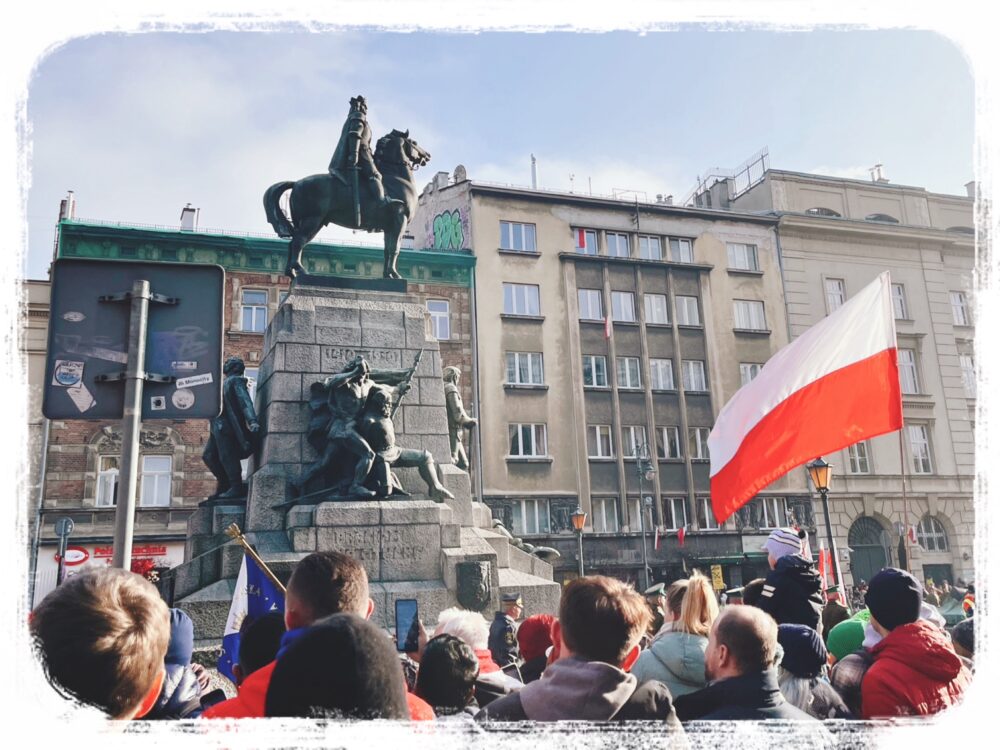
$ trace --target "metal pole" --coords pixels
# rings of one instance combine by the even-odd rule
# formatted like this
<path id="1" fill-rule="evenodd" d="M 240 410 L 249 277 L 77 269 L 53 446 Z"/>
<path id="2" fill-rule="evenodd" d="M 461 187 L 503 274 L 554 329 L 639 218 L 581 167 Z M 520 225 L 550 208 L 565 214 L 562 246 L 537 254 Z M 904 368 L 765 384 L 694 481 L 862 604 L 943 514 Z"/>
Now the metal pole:
<path id="1" fill-rule="evenodd" d="M 130 570 L 138 471 L 139 449 L 139 433 L 141 425 L 143 382 L 145 374 L 145 354 L 150 285 L 148 280 L 135 280 L 132 287 L 129 332 L 128 359 L 125 376 L 124 403 L 122 426 L 122 447 L 119 490 L 115 518 L 112 566 Z"/>
<path id="2" fill-rule="evenodd" d="M 65 575 L 65 557 L 67 549 L 68 535 L 62 533 L 59 537 L 58 551 L 59 559 L 57 577 L 56 583 L 57 587 L 64 581 Z"/>
<path id="3" fill-rule="evenodd" d="M 835 585 L 840 583 L 839 577 L 833 557 L 835 550 L 829 512 L 828 501 L 828 489 L 821 489 L 821 498 L 827 535 L 828 546 L 831 562 L 831 576 Z"/>
<path id="4" fill-rule="evenodd" d="M 585 574 L 584 570 L 583 551 L 583 531 L 581 528 L 578 532 L 578 557 L 579 563 L 578 568 L 579 576 L 583 578 Z"/>
<path id="5" fill-rule="evenodd" d="M 645 513 L 643 491 L 643 461 L 641 457 L 637 461 L 639 484 L 639 501 L 641 528 L 641 536 L 642 548 L 644 592 L 650 587 L 649 577 L 649 570 L 647 552 L 646 537 Z"/>

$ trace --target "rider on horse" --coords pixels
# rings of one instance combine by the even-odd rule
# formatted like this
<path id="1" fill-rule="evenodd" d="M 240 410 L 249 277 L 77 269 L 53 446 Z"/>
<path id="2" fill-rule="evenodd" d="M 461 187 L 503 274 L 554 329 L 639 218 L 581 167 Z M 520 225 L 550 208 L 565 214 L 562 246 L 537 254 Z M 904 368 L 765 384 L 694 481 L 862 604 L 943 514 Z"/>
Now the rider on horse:
<path id="1" fill-rule="evenodd" d="M 367 122 L 367 103 L 363 96 L 359 95 L 350 100 L 351 108 L 347 119 L 343 126 L 340 138 L 328 168 L 331 175 L 354 189 L 355 214 L 360 224 L 360 208 L 361 198 L 357 178 L 358 171 L 369 181 L 379 209 L 400 201 L 385 197 L 381 174 L 375 165 L 371 148 L 371 129 Z"/>

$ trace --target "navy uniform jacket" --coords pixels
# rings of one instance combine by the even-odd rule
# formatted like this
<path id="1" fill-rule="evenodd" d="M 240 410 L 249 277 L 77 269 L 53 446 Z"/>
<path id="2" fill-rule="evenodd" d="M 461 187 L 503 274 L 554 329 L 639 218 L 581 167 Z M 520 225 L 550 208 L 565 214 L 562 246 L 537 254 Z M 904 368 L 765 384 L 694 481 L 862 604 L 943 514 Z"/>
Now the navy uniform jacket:
<path id="1" fill-rule="evenodd" d="M 503 612 L 497 612 L 490 628 L 488 646 L 492 656 L 497 665 L 502 667 L 515 662 L 519 659 L 519 651 L 516 636 L 516 625 L 514 620 Z"/>

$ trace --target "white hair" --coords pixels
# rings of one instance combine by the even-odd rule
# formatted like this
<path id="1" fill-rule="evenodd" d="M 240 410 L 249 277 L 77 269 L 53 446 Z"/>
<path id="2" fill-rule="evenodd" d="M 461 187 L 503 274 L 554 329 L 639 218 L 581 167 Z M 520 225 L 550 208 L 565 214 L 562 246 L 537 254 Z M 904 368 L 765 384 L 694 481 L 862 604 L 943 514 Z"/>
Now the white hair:
<path id="1" fill-rule="evenodd" d="M 439 615 L 437 624 L 432 637 L 444 634 L 449 634 L 464 640 L 473 650 L 484 650 L 488 647 L 489 625 L 483 615 L 456 607 L 452 607 L 442 611 Z"/>

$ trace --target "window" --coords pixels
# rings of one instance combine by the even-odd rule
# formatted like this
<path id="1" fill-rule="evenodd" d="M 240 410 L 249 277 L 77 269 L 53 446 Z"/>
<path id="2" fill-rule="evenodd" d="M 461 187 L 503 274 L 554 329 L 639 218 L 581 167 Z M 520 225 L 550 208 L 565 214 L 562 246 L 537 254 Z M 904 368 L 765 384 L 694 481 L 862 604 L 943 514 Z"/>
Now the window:
<path id="1" fill-rule="evenodd" d="M 630 292 L 611 291 L 612 307 L 612 320 L 620 322 L 636 322 L 636 315 L 634 301 L 634 294 Z"/>
<path id="2" fill-rule="evenodd" d="M 709 459 L 709 453 L 708 440 L 710 429 L 706 427 L 693 427 L 689 429 L 689 454 L 692 459 Z"/>
<path id="3" fill-rule="evenodd" d="M 667 530 L 674 531 L 686 527 L 688 523 L 686 498 L 681 497 L 662 498 L 661 507 L 664 521 L 666 525 Z"/>
<path id="4" fill-rule="evenodd" d="M 576 253 L 587 255 L 598 255 L 598 241 L 597 232 L 593 230 L 580 229 L 576 231 L 577 236 Z"/>
<path id="5" fill-rule="evenodd" d="M 959 360 L 963 384 L 966 394 L 970 398 L 976 398 L 976 377 L 974 359 L 971 354 L 959 354 Z"/>
<path id="6" fill-rule="evenodd" d="M 682 457 L 681 452 L 681 446 L 679 436 L 679 428 L 675 426 L 658 427 L 656 432 L 657 442 L 657 457 L 667 459 L 678 459 Z"/>
<path id="7" fill-rule="evenodd" d="M 607 232 L 605 236 L 608 256 L 615 257 L 630 257 L 629 239 L 628 235 L 621 233 Z"/>
<path id="8" fill-rule="evenodd" d="M 152 506 L 169 506 L 171 497 L 172 458 L 168 456 L 143 456 L 142 461 L 139 505 L 147 507 Z"/>
<path id="9" fill-rule="evenodd" d="M 264 333 L 267 323 L 267 292 L 263 290 L 244 289 L 241 293 L 241 331 Z"/>
<path id="10" fill-rule="evenodd" d="M 604 320 L 602 298 L 601 290 L 591 289 L 582 289 L 578 289 L 579 317 L 582 320 Z"/>
<path id="11" fill-rule="evenodd" d="M 854 474 L 867 474 L 871 473 L 869 445 L 866 441 L 861 441 L 848 447 L 849 467 L 849 473 Z"/>
<path id="12" fill-rule="evenodd" d="M 522 252 L 536 252 L 535 231 L 535 225 L 502 221 L 500 221 L 500 249 Z"/>
<path id="13" fill-rule="evenodd" d="M 759 270 L 757 251 L 757 247 L 751 244 L 737 243 L 727 243 L 727 248 L 729 267 L 734 269 L 755 271 Z"/>
<path id="14" fill-rule="evenodd" d="M 904 287 L 902 284 L 891 284 L 891 295 L 894 314 L 894 318 L 898 320 L 906 320 L 908 318 Z"/>
<path id="15" fill-rule="evenodd" d="M 510 451 L 510 456 L 531 457 L 546 457 L 546 424 L 526 424 L 514 423 L 509 425 Z"/>
<path id="16" fill-rule="evenodd" d="M 917 474 L 928 474 L 932 472 L 932 468 L 928 428 L 926 424 L 911 424 L 906 426 L 910 444 L 913 472 Z"/>
<path id="17" fill-rule="evenodd" d="M 897 357 L 901 391 L 904 394 L 919 394 L 919 384 L 916 361 L 916 355 L 915 350 L 906 348 L 899 348 Z"/>
<path id="18" fill-rule="evenodd" d="M 680 239 L 672 238 L 669 240 L 670 256 L 670 260 L 674 262 L 687 263 L 693 263 L 692 245 L 690 240 L 686 239 Z"/>
<path id="19" fill-rule="evenodd" d="M 426 306 L 431 318 L 432 333 L 435 339 L 440 340 L 450 340 L 450 308 L 449 301 L 445 300 L 437 300 L 427 299 Z"/>
<path id="20" fill-rule="evenodd" d="M 668 359 L 650 359 L 650 378 L 651 388 L 655 390 L 674 390 L 676 387 L 674 380 L 672 365 L 672 360 Z"/>
<path id="21" fill-rule="evenodd" d="M 619 388 L 641 388 L 641 383 L 639 365 L 639 358 L 635 357 L 619 357 L 616 359 L 617 371 L 617 382 Z"/>
<path id="22" fill-rule="evenodd" d="M 705 378 L 704 367 L 704 361 L 686 360 L 682 360 L 682 384 L 685 391 L 699 391 L 703 392 L 708 390 Z"/>
<path id="23" fill-rule="evenodd" d="M 949 292 L 953 316 L 953 321 L 955 325 L 966 326 L 971 326 L 971 317 L 966 296 L 964 292 L 958 291 Z"/>
<path id="24" fill-rule="evenodd" d="M 690 296 L 677 295 L 675 298 L 676 317 L 678 325 L 685 325 L 696 326 L 700 325 L 700 318 L 698 308 L 698 297 Z"/>
<path id="25" fill-rule="evenodd" d="M 699 525 L 702 530 L 718 530 L 720 527 L 716 519 L 712 507 L 711 500 L 708 496 L 696 499 L 698 509 Z"/>
<path id="26" fill-rule="evenodd" d="M 824 207 L 814 207 L 806 210 L 805 213 L 808 214 L 829 217 L 841 217 L 840 213 L 834 210 Z"/>
<path id="27" fill-rule="evenodd" d="M 759 499 L 762 510 L 759 529 L 786 527 L 788 524 L 788 515 L 786 501 L 784 497 L 763 497 Z"/>
<path id="28" fill-rule="evenodd" d="M 544 383 L 543 362 L 542 353 L 520 352 L 506 352 L 506 359 L 507 383 L 523 385 L 540 385 Z"/>
<path id="29" fill-rule="evenodd" d="M 606 363 L 606 357 L 602 355 L 583 355 L 583 382 L 584 386 L 597 387 L 608 387 L 608 381 Z"/>
<path id="30" fill-rule="evenodd" d="M 587 429 L 588 433 L 588 458 L 613 458 L 613 447 L 611 426 L 607 425 L 588 425 Z"/>
<path id="31" fill-rule="evenodd" d="M 934 516 L 926 515 L 921 520 L 917 527 L 917 540 L 921 547 L 928 551 L 948 551 L 948 543 L 947 534 L 942 524 Z"/>
<path id="32" fill-rule="evenodd" d="M 824 284 L 827 304 L 828 314 L 833 312 L 846 302 L 846 289 L 844 280 L 835 278 L 826 278 Z"/>
<path id="33" fill-rule="evenodd" d="M 619 530 L 617 502 L 616 498 L 592 498 L 592 525 L 594 533 L 613 533 Z"/>
<path id="34" fill-rule="evenodd" d="M 548 499 L 526 499 L 519 501 L 515 501 L 512 506 L 513 530 L 516 534 L 526 535 L 531 534 L 542 534 L 550 532 L 549 511 Z"/>
<path id="35" fill-rule="evenodd" d="M 864 217 L 866 221 L 887 223 L 896 224 L 900 223 L 898 219 L 890 215 L 882 213 L 873 213 Z"/>
<path id="36" fill-rule="evenodd" d="M 626 425 L 622 427 L 622 456 L 628 458 L 637 458 L 643 449 L 643 446 L 647 446 L 646 426 L 638 425 Z"/>
<path id="37" fill-rule="evenodd" d="M 733 300 L 733 307 L 735 328 L 747 330 L 767 330 L 764 312 L 764 306 L 762 301 L 746 300 Z"/>
<path id="38" fill-rule="evenodd" d="M 119 477 L 119 456 L 100 456 L 99 461 L 99 469 L 96 492 L 96 506 L 101 507 L 116 506 Z"/>
<path id="39" fill-rule="evenodd" d="M 659 237 L 651 236 L 647 236 L 639 235 L 639 252 L 641 258 L 649 260 L 662 260 L 662 249 Z"/>
<path id="40" fill-rule="evenodd" d="M 661 294 L 644 294 L 645 323 L 650 324 L 669 324 L 668 316 L 667 297 Z"/>
<path id="41" fill-rule="evenodd" d="M 740 363 L 739 367 L 741 387 L 746 385 L 759 375 L 763 365 L 758 363 Z"/>
<path id="42" fill-rule="evenodd" d="M 539 286 L 511 283 L 503 283 L 504 301 L 504 314 L 536 316 L 540 316 L 539 293 Z"/>

